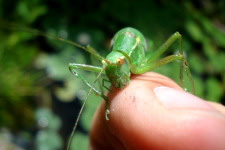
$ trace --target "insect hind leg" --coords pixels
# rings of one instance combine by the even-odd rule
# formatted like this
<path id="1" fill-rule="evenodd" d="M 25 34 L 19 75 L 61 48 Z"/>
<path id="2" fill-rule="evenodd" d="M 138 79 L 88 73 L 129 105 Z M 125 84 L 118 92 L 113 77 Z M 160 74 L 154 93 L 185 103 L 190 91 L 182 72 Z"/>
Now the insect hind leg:
<path id="1" fill-rule="evenodd" d="M 159 47 L 159 49 L 154 52 L 151 56 L 147 56 L 146 61 L 147 62 L 143 63 L 140 67 L 131 67 L 131 69 L 132 73 L 137 74 L 141 74 L 163 65 L 176 60 L 180 60 L 180 84 L 183 88 L 183 72 L 185 71 L 190 81 L 192 86 L 192 90 L 195 95 L 194 81 L 193 83 L 193 81 L 189 66 L 186 58 L 183 53 L 182 41 L 182 37 L 180 33 L 178 31 L 171 36 L 169 37 L 167 41 L 162 44 L 163 45 Z M 179 44 L 179 52 L 177 55 L 173 55 L 169 56 L 157 61 L 156 60 L 177 40 L 178 40 Z"/>
<path id="2" fill-rule="evenodd" d="M 195 89 L 193 79 L 191 74 L 189 65 L 187 60 L 184 54 L 183 50 L 182 41 L 182 37 L 180 33 L 178 32 L 174 33 L 176 34 L 179 44 L 179 55 L 183 56 L 181 58 L 183 59 L 180 59 L 180 84 L 183 88 L 183 81 L 184 83 L 183 76 L 183 72 L 185 71 L 191 83 L 193 93 L 195 94 Z"/>

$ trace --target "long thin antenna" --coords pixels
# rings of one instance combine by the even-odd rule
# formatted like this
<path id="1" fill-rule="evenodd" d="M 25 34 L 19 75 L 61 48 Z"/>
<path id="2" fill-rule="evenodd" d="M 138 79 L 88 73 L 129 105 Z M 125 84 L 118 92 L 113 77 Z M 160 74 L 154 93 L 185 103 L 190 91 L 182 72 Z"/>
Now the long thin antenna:
<path id="1" fill-rule="evenodd" d="M 102 57 L 94 48 L 89 45 L 85 46 L 83 46 L 73 41 L 62 38 L 54 34 L 48 33 L 46 33 L 42 31 L 35 29 L 26 27 L 22 27 L 16 24 L 1 20 L 0 21 L 0 27 L 3 28 L 12 30 L 14 29 L 20 31 L 27 32 L 33 34 L 50 38 L 54 38 L 55 39 L 63 42 L 74 46 L 84 50 L 90 53 L 95 56 L 98 60 L 103 61 L 101 60 L 105 60 L 106 59 Z"/>
<path id="2" fill-rule="evenodd" d="M 94 87 L 95 84 L 99 78 L 102 73 L 104 72 L 105 68 L 103 68 L 96 78 L 91 87 L 83 103 L 79 113 L 73 129 L 68 142 L 67 149 L 68 150 L 70 149 L 71 143 L 76 129 L 82 113 L 87 100 Z"/>

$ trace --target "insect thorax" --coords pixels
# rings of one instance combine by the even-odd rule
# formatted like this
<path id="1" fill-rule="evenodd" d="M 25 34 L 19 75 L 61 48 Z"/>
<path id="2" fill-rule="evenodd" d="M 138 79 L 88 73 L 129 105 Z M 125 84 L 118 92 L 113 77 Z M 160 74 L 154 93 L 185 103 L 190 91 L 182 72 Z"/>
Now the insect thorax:
<path id="1" fill-rule="evenodd" d="M 121 88 L 128 84 L 128 83 L 130 79 L 130 67 L 128 63 L 127 56 L 130 58 L 131 62 L 128 62 L 137 65 L 141 64 L 145 59 L 145 55 L 146 43 L 144 37 L 138 30 L 129 27 L 121 30 L 116 33 L 112 40 L 112 52 L 108 54 L 106 58 L 108 62 L 106 66 L 106 74 L 108 77 L 113 86 L 117 88 Z M 122 53 L 118 51 L 122 51 L 124 53 Z"/>
<path id="2" fill-rule="evenodd" d="M 144 36 L 137 30 L 133 28 L 128 27 L 123 29 L 122 29 L 116 33 L 111 42 L 112 50 L 113 51 L 119 50 L 124 52 L 125 53 L 130 57 L 132 65 L 133 64 L 137 64 L 142 63 L 145 58 L 145 51 L 147 47 L 147 45 Z"/>

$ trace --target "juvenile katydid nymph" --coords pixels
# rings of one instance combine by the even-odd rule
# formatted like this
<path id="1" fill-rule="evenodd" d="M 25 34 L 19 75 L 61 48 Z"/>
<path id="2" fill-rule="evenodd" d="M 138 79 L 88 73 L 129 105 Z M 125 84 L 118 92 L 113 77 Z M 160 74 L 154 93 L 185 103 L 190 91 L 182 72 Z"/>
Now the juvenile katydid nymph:
<path id="1" fill-rule="evenodd" d="M 104 61 L 103 68 L 106 67 L 105 72 L 113 87 L 118 88 L 122 88 L 128 84 L 130 80 L 131 69 L 130 65 L 139 65 L 145 57 L 146 43 L 143 35 L 137 30 L 133 28 L 128 27 L 123 29 L 116 33 L 111 42 L 112 50 L 112 52 L 107 55 L 106 60 L 108 61 Z M 130 59 L 129 61 L 126 57 L 127 57 L 131 58 Z M 128 55 L 124 56 L 124 53 Z"/>
<path id="2" fill-rule="evenodd" d="M 111 48 L 112 50 L 105 58 L 99 55 L 97 51 L 93 48 L 89 46 L 85 47 L 73 42 L 72 43 L 76 46 L 88 52 L 93 55 L 102 62 L 102 67 L 88 65 L 84 64 L 70 63 L 69 66 L 70 71 L 84 82 L 90 89 L 80 111 L 70 138 L 68 145 L 68 149 L 69 149 L 73 135 L 82 112 L 86 101 L 92 90 L 98 95 L 102 97 L 105 101 L 105 108 L 106 106 L 105 116 L 106 120 L 109 120 L 110 108 L 109 100 L 102 90 L 101 92 L 93 86 L 102 74 L 106 74 L 107 77 L 112 86 L 116 88 L 123 88 L 129 83 L 131 74 L 142 74 L 149 71 L 173 61 L 180 60 L 180 85 L 183 86 L 183 72 L 186 72 L 192 86 L 193 93 L 195 93 L 194 83 L 193 82 L 191 73 L 186 58 L 183 53 L 182 42 L 182 38 L 179 32 L 174 33 L 172 36 L 155 51 L 152 53 L 147 53 L 147 45 L 144 37 L 141 32 L 131 27 L 127 27 L 120 30 L 116 33 L 111 42 Z M 171 55 L 164 58 L 159 59 L 160 57 L 175 41 L 179 41 L 179 54 L 175 55 Z M 99 73 L 93 84 L 90 84 L 84 77 L 80 75 L 78 70 L 85 70 Z M 103 79 L 102 86 L 108 89 L 108 87 L 105 87 L 104 84 L 105 79 Z M 70 41 L 66 41 L 67 43 L 71 43 Z"/>

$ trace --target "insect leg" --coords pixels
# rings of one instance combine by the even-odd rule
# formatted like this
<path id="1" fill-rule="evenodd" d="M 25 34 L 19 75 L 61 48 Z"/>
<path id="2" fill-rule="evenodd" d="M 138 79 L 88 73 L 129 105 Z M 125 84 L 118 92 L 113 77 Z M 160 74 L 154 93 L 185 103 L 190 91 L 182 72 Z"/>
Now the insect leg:
<path id="1" fill-rule="evenodd" d="M 148 64 L 149 63 L 156 61 L 170 46 L 175 42 L 175 41 L 179 39 L 179 50 L 181 54 L 183 54 L 182 43 L 182 38 L 180 33 L 178 32 L 176 32 L 167 39 L 166 42 L 163 43 L 153 54 L 148 56 L 148 55 L 146 56 Z"/>
<path id="2" fill-rule="evenodd" d="M 191 73 L 186 58 L 183 53 L 182 41 L 182 37 L 180 33 L 178 32 L 175 33 L 170 37 L 169 38 L 155 53 L 150 56 L 147 56 L 147 64 L 150 64 L 158 59 L 159 56 L 163 53 L 177 40 L 178 40 L 179 44 L 179 56 L 180 54 L 183 58 L 184 59 L 180 59 L 180 84 L 183 88 L 183 71 L 185 71 L 186 72 L 189 79 L 191 83 L 193 91 L 194 94 L 195 92 L 195 90 L 193 81 Z"/>
<path id="3" fill-rule="evenodd" d="M 191 82 L 192 86 L 192 90 L 195 95 L 195 91 L 194 84 L 192 78 L 192 77 L 188 63 L 184 55 L 178 54 L 176 55 L 172 55 L 151 63 L 152 64 L 146 64 L 140 65 L 142 66 L 134 69 L 136 70 L 132 70 L 132 73 L 137 74 L 141 74 L 152 70 L 156 68 L 171 62 L 174 61 L 179 60 L 183 63 L 182 66 L 184 66 L 184 69 L 187 73 L 187 75 Z"/>
<path id="4" fill-rule="evenodd" d="M 107 97 L 101 92 L 99 91 L 95 88 L 94 89 L 94 85 L 99 78 L 102 73 L 103 73 L 105 69 L 103 68 L 102 68 L 93 84 L 90 84 L 82 75 L 77 72 L 79 71 L 76 71 L 76 68 L 73 68 L 75 64 L 71 65 L 70 63 L 69 67 L 70 71 L 76 76 L 82 80 L 89 88 L 90 86 L 90 89 L 82 105 L 81 109 L 79 113 L 76 121 L 72 132 L 69 139 L 67 147 L 67 150 L 69 150 L 72 140 L 74 134 L 79 120 L 82 112 L 84 108 L 86 102 L 92 90 L 98 95 L 102 97 L 106 102 L 106 119 L 109 120 L 108 116 L 110 112 L 109 109 L 109 101 Z M 94 67 L 96 66 L 91 66 Z M 86 70 L 88 70 L 87 68 Z"/>
<path id="5" fill-rule="evenodd" d="M 180 33 L 178 31 L 171 36 L 169 38 L 163 45 L 150 56 L 146 56 L 146 62 L 145 62 L 141 65 L 142 66 L 137 68 L 135 67 L 130 68 L 133 70 L 132 73 L 143 72 L 143 71 L 145 72 L 149 71 L 148 69 L 146 70 L 140 68 L 145 68 L 146 65 L 150 65 L 152 66 L 157 59 L 177 40 L 178 40 L 179 44 L 179 54 L 177 55 L 181 56 L 179 60 L 180 60 L 180 84 L 183 88 L 183 71 L 185 71 L 186 72 L 189 79 L 191 83 L 192 87 L 193 93 L 195 93 L 194 83 L 192 77 L 186 58 L 183 53 L 182 41 L 182 37 Z M 162 63 L 161 61 L 158 63 Z M 142 67 L 143 66 L 145 67 Z M 139 68 L 141 69 L 138 69 Z M 140 71 L 137 71 L 138 70 Z"/>
<path id="6" fill-rule="evenodd" d="M 162 54 L 163 53 L 177 40 L 178 40 L 179 44 L 179 54 L 182 55 L 183 55 L 182 38 L 181 34 L 178 32 L 175 33 L 171 36 L 170 36 L 166 42 L 155 51 L 156 52 L 151 55 L 153 56 L 147 56 L 147 63 L 149 64 L 157 60 Z M 181 61 L 180 64 L 180 84 L 183 88 L 183 78 L 184 62 L 185 64 L 184 60 L 179 60 Z M 194 82 L 192 80 L 192 76 L 191 78 L 188 74 L 189 80 L 192 82 L 190 83 Z M 193 84 L 192 86 L 194 86 Z"/>
<path id="7" fill-rule="evenodd" d="M 82 80 L 88 87 L 92 88 L 92 86 L 83 76 L 78 73 L 79 72 L 75 70 L 78 69 L 89 71 L 95 72 L 99 73 L 104 74 L 103 68 L 95 66 L 94 66 L 83 64 L 70 63 L 69 66 L 70 71 L 76 76 Z M 101 96 L 106 102 L 106 118 L 108 121 L 109 107 L 109 101 L 107 97 L 107 96 L 104 95 L 102 90 L 100 93 L 100 91 L 93 87 L 94 92 L 99 96 Z"/>
<path id="8" fill-rule="evenodd" d="M 103 79 L 102 82 L 102 86 L 108 90 L 110 92 L 111 92 L 113 91 L 109 89 L 105 84 L 105 82 L 111 82 L 109 80 Z"/>
<path id="9" fill-rule="evenodd" d="M 103 70 L 103 68 L 95 66 L 94 66 L 83 64 L 70 63 L 69 66 L 70 71 L 76 76 L 80 78 L 88 87 L 92 88 L 91 84 L 82 76 L 75 70 L 78 69 L 89 71 L 100 73 L 101 71 L 101 74 L 105 74 L 105 72 L 101 70 Z M 108 121 L 109 116 L 108 118 L 109 110 L 109 101 L 107 97 L 103 94 L 103 89 L 101 92 L 99 91 L 95 88 L 93 88 L 93 89 L 97 95 L 101 96 L 105 101 L 106 103 L 106 118 Z"/>

